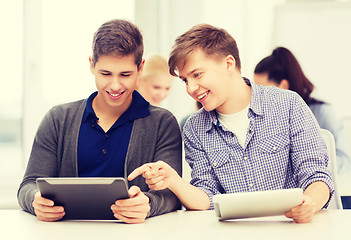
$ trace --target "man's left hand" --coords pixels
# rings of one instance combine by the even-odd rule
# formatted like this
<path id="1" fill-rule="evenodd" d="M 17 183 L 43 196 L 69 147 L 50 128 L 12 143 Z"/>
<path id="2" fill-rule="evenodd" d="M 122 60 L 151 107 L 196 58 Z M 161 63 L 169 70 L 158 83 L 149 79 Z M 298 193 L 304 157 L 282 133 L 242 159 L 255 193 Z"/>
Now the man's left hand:
<path id="1" fill-rule="evenodd" d="M 141 223 L 145 221 L 147 215 L 150 210 L 149 202 L 149 198 L 141 191 L 139 187 L 133 185 L 128 191 L 130 198 L 128 199 L 117 200 L 111 207 L 112 212 L 113 212 L 115 217 L 120 220 L 127 223 Z"/>

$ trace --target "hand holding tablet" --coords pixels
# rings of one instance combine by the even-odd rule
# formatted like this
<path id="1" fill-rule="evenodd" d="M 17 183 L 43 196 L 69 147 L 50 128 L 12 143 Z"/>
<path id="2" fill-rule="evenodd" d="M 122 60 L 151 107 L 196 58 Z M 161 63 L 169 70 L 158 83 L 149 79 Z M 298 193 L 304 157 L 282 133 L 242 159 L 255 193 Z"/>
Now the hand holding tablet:
<path id="1" fill-rule="evenodd" d="M 225 194 L 221 194 L 213 196 L 213 201 L 216 214 L 219 220 L 256 217 L 282 215 L 293 207 L 294 207 L 302 203 L 303 197 L 303 190 L 299 188 L 295 188 L 291 189 L 286 189 L 266 191 L 248 192 Z"/>
<path id="2" fill-rule="evenodd" d="M 110 206 L 115 203 L 116 200 L 129 198 L 126 180 L 122 178 L 37 178 L 37 184 L 41 193 L 42 197 L 52 200 L 56 206 L 63 206 L 65 213 L 62 219 L 81 219 L 104 220 L 116 220 Z"/>

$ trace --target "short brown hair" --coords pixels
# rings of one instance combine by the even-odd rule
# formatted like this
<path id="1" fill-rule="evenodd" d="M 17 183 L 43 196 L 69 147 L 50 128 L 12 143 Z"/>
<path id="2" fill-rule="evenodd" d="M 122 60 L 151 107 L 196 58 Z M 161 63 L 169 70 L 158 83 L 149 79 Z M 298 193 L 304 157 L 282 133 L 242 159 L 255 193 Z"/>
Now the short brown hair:
<path id="1" fill-rule="evenodd" d="M 200 24 L 193 27 L 189 30 L 183 34 L 177 37 L 173 46 L 168 63 L 169 67 L 170 74 L 174 76 L 178 76 L 176 72 L 180 64 L 185 64 L 186 57 L 190 54 L 196 49 L 200 48 L 208 55 L 215 57 L 232 55 L 236 62 L 236 66 L 240 72 L 241 66 L 238 47 L 235 40 L 226 30 L 212 26 L 208 24 Z"/>
<path id="2" fill-rule="evenodd" d="M 143 51 L 143 39 L 141 34 L 138 28 L 133 24 L 128 21 L 124 20 L 114 19 L 116 20 L 111 20 L 101 25 L 94 35 L 92 47 L 93 53 L 92 59 L 95 66 L 100 56 L 105 55 L 122 56 L 133 54 L 135 58 L 135 64 L 139 67 L 142 61 Z"/>

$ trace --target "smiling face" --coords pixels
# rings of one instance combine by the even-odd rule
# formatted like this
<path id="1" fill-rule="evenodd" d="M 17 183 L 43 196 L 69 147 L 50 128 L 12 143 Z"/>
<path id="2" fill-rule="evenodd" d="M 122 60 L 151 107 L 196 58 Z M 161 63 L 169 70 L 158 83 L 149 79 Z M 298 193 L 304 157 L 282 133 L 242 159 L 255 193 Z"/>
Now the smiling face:
<path id="1" fill-rule="evenodd" d="M 132 101 L 132 94 L 136 87 L 138 79 L 142 71 L 143 63 L 139 66 L 139 70 L 135 62 L 134 55 L 122 56 L 103 55 L 99 57 L 99 59 L 94 65 L 91 58 L 89 59 L 91 72 L 95 75 L 95 79 L 98 95 L 95 97 L 93 107 L 96 106 L 100 111 L 104 111 L 111 113 L 119 112 L 121 114 L 128 109 Z"/>
<path id="2" fill-rule="evenodd" d="M 167 72 L 159 72 L 148 77 L 142 81 L 140 83 L 140 91 L 144 98 L 152 104 L 152 105 L 159 106 L 162 101 L 169 95 L 170 89 L 173 82 L 173 76 L 172 76 Z"/>
<path id="3" fill-rule="evenodd" d="M 232 90 L 233 84 L 233 79 L 231 78 L 232 68 L 235 68 L 235 60 L 229 57 L 210 57 L 200 49 L 197 49 L 188 56 L 183 67 L 179 71 L 179 76 L 186 84 L 188 94 L 197 101 L 200 101 L 206 111 L 211 111 L 215 109 L 219 112 L 224 113 L 226 112 L 226 105 L 229 99 L 233 94 Z"/>

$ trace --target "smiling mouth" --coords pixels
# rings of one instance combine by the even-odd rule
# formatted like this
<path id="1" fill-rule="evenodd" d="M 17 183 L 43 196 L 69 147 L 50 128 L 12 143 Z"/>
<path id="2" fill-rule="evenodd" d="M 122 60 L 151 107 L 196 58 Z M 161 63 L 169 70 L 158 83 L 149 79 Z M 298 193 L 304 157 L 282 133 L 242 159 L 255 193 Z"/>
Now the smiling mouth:
<path id="1" fill-rule="evenodd" d="M 109 93 L 111 96 L 116 97 L 120 95 L 121 94 L 117 94 Z"/>
<path id="2" fill-rule="evenodd" d="M 112 93 L 107 91 L 107 92 L 111 97 L 116 98 L 117 98 L 125 92 L 125 91 L 118 93 Z"/>
<path id="3" fill-rule="evenodd" d="M 202 100 L 204 98 L 208 95 L 209 91 L 206 92 L 202 94 L 197 96 L 198 100 Z"/>

